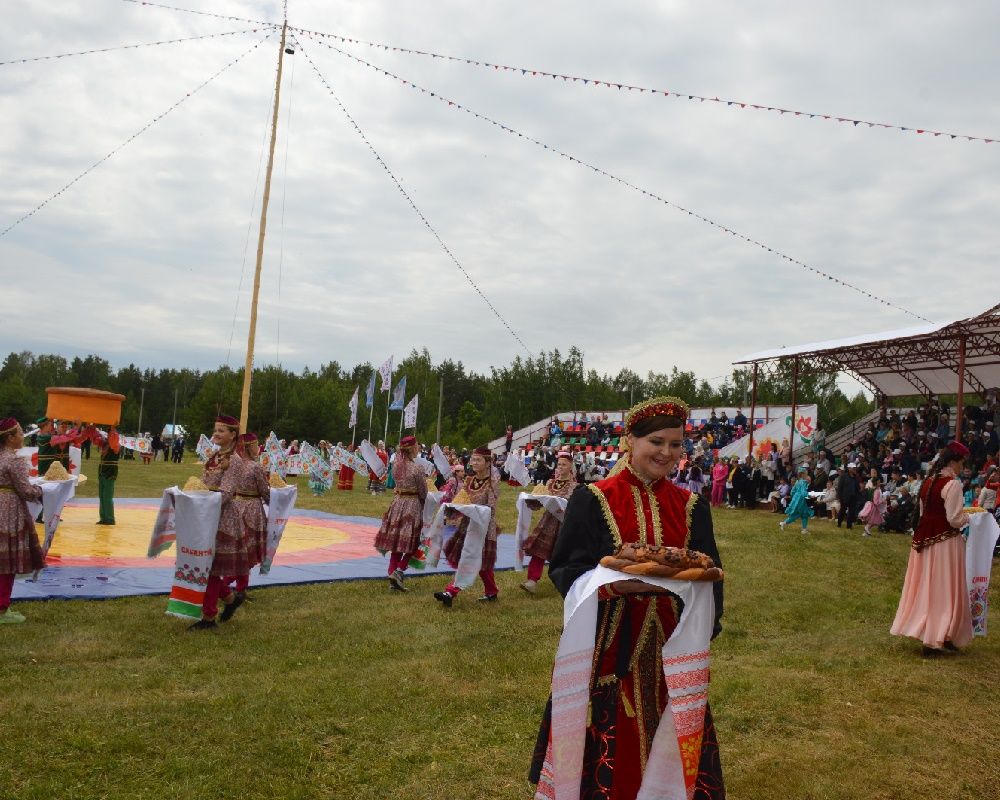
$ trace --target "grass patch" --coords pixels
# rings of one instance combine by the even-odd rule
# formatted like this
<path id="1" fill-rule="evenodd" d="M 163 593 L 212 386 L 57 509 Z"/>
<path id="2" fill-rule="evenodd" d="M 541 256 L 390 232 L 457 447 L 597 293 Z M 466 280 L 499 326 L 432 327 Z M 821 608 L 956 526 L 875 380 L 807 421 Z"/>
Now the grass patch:
<path id="1" fill-rule="evenodd" d="M 518 574 L 503 572 L 500 603 L 483 609 L 466 597 L 447 613 L 429 597 L 444 577 L 415 578 L 408 596 L 389 595 L 381 580 L 263 589 L 216 635 L 189 635 L 180 621 L 165 616 L 163 597 L 20 604 L 30 623 L 0 628 L 0 647 L 5 673 L 0 702 L 0 798 L 273 798 L 530 798 L 525 778 L 561 624 L 561 599 L 546 580 L 535 598 L 517 591 Z M 1000 797 L 1000 705 L 994 687 L 1000 656 L 996 632 L 957 657 L 925 662 L 918 644 L 888 636 L 905 569 L 908 540 L 895 534 L 865 540 L 815 520 L 812 537 L 777 532 L 776 515 L 721 510 L 714 517 L 728 576 L 725 630 L 714 646 L 712 696 L 730 797 L 748 800 Z M 145 466 L 123 462 L 117 495 L 150 497 L 198 472 L 196 464 Z M 381 516 L 390 498 L 369 496 L 363 487 L 314 499 L 301 482 L 300 506 L 343 514 Z M 515 489 L 503 489 L 500 524 L 513 531 Z M 82 497 L 97 493 L 93 459 L 84 468 L 93 479 L 80 489 Z"/>

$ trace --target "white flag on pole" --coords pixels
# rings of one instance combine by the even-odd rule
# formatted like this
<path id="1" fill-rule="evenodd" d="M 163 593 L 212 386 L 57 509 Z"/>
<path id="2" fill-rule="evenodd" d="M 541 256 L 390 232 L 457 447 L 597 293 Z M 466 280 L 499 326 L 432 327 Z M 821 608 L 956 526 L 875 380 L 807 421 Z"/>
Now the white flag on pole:
<path id="1" fill-rule="evenodd" d="M 415 428 L 417 423 L 418 395 L 414 395 L 404 409 L 404 428 Z"/>
<path id="2" fill-rule="evenodd" d="M 357 423 L 357 415 L 359 400 L 359 387 L 356 387 L 355 391 L 349 403 L 350 416 L 349 427 L 355 427 Z"/>
<path id="3" fill-rule="evenodd" d="M 379 369 L 379 374 L 381 381 L 380 391 L 389 391 L 393 366 L 393 356 L 390 356 L 381 366 Z"/>

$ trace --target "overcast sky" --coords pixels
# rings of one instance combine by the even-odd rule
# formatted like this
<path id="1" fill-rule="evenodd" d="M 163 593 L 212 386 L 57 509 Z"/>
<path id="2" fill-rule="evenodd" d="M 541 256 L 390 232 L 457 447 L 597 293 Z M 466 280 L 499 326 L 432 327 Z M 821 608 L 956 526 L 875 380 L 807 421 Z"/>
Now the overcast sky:
<path id="1" fill-rule="evenodd" d="M 443 240 L 532 352 L 578 345 L 599 371 L 688 369 L 709 380 L 727 373 L 734 358 L 766 348 L 912 325 L 918 321 L 834 284 L 304 39 L 304 48 Z M 970 316 L 998 302 L 1000 145 L 929 137 L 556 81 L 354 45 L 337 46 L 928 318 Z M 396 3 L 290 0 L 289 24 L 389 44 L 538 69 L 803 110 L 1000 138 L 1000 5 L 994 2 L 732 2 L 530 3 L 442 0 Z M 102 355 L 116 365 L 212 367 L 243 362 L 263 173 L 261 167 L 279 44 L 273 36 L 0 240 L 6 302 L 0 321 L 1 349 Z M 482 371 L 525 353 L 466 281 L 372 156 L 300 52 L 286 59 L 258 327 L 257 361 L 299 369 L 335 359 L 346 367 L 423 347 Z M 28 212 L 263 37 L 260 33 L 0 67 L 0 230 Z M 114 0 L 29 0 L 11 4 L 0 32 L 0 60 L 246 29 L 249 25 Z M 189 8 L 279 21 L 281 2 L 173 0 Z"/>

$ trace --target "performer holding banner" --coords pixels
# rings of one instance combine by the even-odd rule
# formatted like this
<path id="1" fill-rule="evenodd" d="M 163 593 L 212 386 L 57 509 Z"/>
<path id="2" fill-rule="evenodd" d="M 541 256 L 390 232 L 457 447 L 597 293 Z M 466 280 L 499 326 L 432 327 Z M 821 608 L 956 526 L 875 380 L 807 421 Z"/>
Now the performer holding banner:
<path id="1" fill-rule="evenodd" d="M 349 464 L 341 459 L 338 476 L 337 490 L 353 491 L 353 483 L 355 471 Z M 353 453 L 355 449 L 355 445 L 353 443 L 346 448 L 349 453 Z"/>
<path id="2" fill-rule="evenodd" d="M 28 501 L 39 502 L 42 498 L 42 488 L 29 482 L 29 467 L 25 460 L 16 456 L 16 451 L 23 446 L 24 436 L 19 424 L 12 416 L 0 420 L 0 623 L 25 623 L 25 616 L 9 609 L 15 575 L 36 571 L 44 568 L 44 555 L 27 505 Z"/>
<path id="3" fill-rule="evenodd" d="M 974 633 L 966 575 L 966 544 L 961 532 L 969 523 L 969 515 L 963 511 L 963 487 L 958 477 L 970 450 L 957 440 L 943 448 L 937 456 L 931 475 L 924 480 L 919 491 L 920 519 L 913 537 L 900 601 L 890 634 L 917 638 L 923 642 L 922 652 L 925 657 L 941 655 L 947 651 L 955 651 L 971 642 Z"/>
<path id="4" fill-rule="evenodd" d="M 215 551 L 202 606 L 202 619 L 190 626 L 191 629 L 211 629 L 217 627 L 218 602 L 221 597 L 225 605 L 221 621 L 227 621 L 245 600 L 245 595 L 238 594 L 233 585 L 246 587 L 251 567 L 263 560 L 266 548 L 266 522 L 262 502 L 269 501 L 270 487 L 261 467 L 241 455 L 242 448 L 236 448 L 240 421 L 228 415 L 220 415 L 216 420 L 212 440 L 219 448 L 204 465 L 203 481 L 208 488 L 222 493 L 223 501 L 215 543 Z"/>
<path id="5" fill-rule="evenodd" d="M 562 521 L 549 511 L 544 511 L 541 518 L 523 544 L 523 552 L 530 557 L 527 572 L 527 580 L 520 584 L 521 588 L 532 594 L 536 591 L 537 581 L 541 578 L 545 562 L 551 558 Z M 569 498 L 577 487 L 574 471 L 573 455 L 568 451 L 562 451 L 558 453 L 555 476 L 546 483 L 544 494 L 557 497 Z"/>
<path id="6" fill-rule="evenodd" d="M 497 552 L 497 537 L 500 530 L 496 521 L 496 505 L 499 495 L 499 476 L 492 467 L 492 454 L 488 447 L 476 448 L 470 459 L 469 466 L 473 474 L 465 479 L 464 488 L 467 498 L 458 502 L 465 504 L 482 506 L 491 510 L 483 544 L 479 574 L 484 586 L 484 595 L 477 599 L 481 602 L 494 602 L 498 600 L 498 589 L 494 577 L 494 570 Z M 458 568 L 470 523 L 468 515 L 463 517 L 454 535 L 445 545 L 444 552 L 450 566 Z M 434 598 L 450 608 L 453 600 L 463 590 L 454 579 L 445 589 L 434 594 Z"/>
<path id="7" fill-rule="evenodd" d="M 656 579 L 630 579 L 629 574 L 598 566 L 601 559 L 626 544 L 696 549 L 720 565 L 708 501 L 672 483 L 668 477 L 683 454 L 683 427 L 689 415 L 685 402 L 661 396 L 634 406 L 626 416 L 623 442 L 628 450 L 607 479 L 577 489 L 570 500 L 550 564 L 550 579 L 567 599 L 566 622 L 553 673 L 553 693 L 544 715 L 530 773 L 540 799 L 571 797 L 633 800 L 638 797 L 717 799 L 725 797 L 718 745 L 707 699 L 709 675 L 709 640 L 721 630 L 722 585 Z M 674 605 L 675 593 L 684 603 L 679 620 Z"/>
<path id="8" fill-rule="evenodd" d="M 404 585 L 404 573 L 412 556 L 420 547 L 423 522 L 423 506 L 428 491 L 424 469 L 413 460 L 420 450 L 415 436 L 406 436 L 401 440 L 394 459 L 392 470 L 395 483 L 394 497 L 390 506 L 383 517 L 380 529 L 375 540 L 375 547 L 381 554 L 390 553 L 388 569 L 389 586 L 392 591 L 408 591 Z"/>

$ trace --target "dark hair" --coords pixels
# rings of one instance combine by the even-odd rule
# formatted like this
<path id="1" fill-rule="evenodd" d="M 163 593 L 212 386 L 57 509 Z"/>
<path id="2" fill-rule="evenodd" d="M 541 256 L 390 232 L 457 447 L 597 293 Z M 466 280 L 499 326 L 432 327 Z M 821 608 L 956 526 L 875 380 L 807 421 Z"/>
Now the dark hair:
<path id="1" fill-rule="evenodd" d="M 682 418 L 678 417 L 663 415 L 658 415 L 641 420 L 633 425 L 631 429 L 631 434 L 636 437 L 642 438 L 660 430 L 682 428 L 685 422 Z"/>
<path id="2" fill-rule="evenodd" d="M 932 468 L 932 474 L 936 476 L 945 468 L 955 462 L 963 461 L 965 457 L 949 446 L 944 446 L 939 452 Z"/>
<path id="3" fill-rule="evenodd" d="M 0 434 L 0 448 L 6 447 L 9 440 L 14 436 L 18 429 L 16 425 L 15 427 L 7 431 Z"/>

